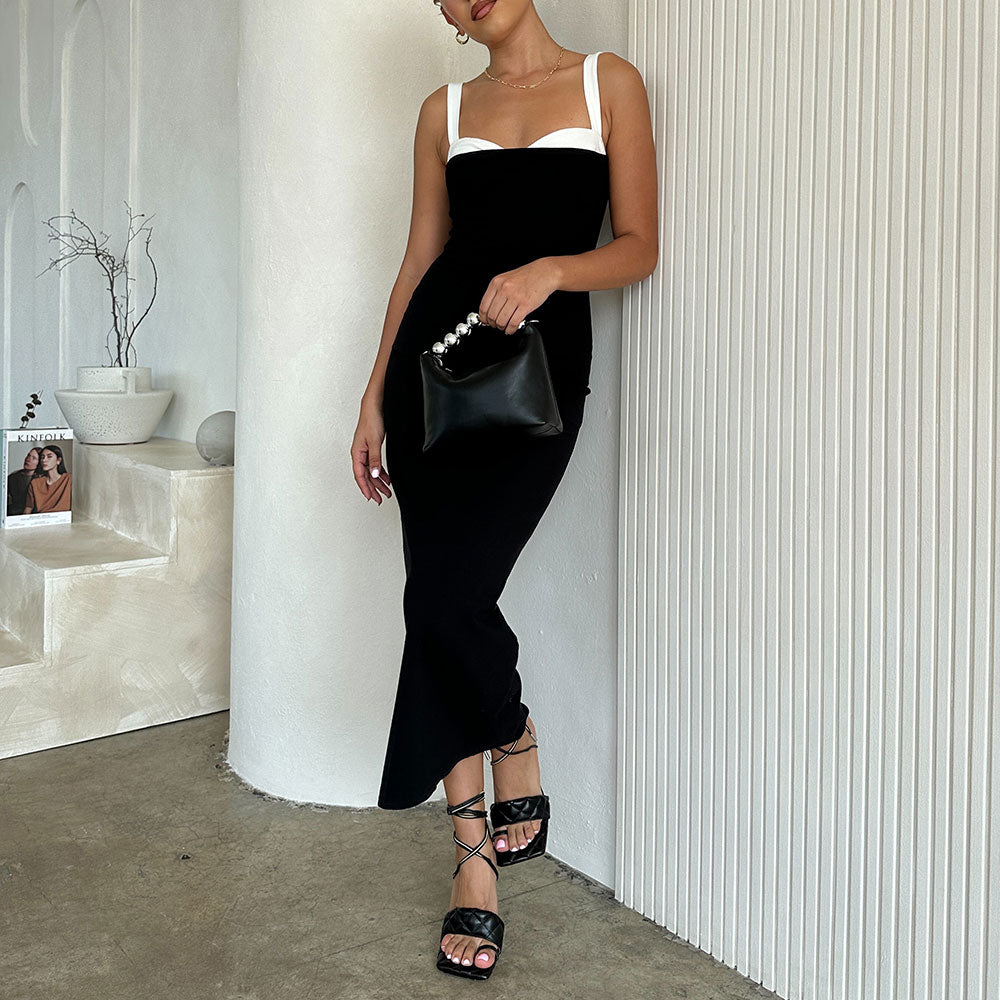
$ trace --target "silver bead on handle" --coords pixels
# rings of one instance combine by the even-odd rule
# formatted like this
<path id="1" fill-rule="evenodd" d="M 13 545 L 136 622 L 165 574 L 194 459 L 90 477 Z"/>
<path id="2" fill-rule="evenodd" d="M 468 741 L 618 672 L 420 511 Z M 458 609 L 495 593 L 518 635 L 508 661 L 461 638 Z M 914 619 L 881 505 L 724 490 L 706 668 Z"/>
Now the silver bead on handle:
<path id="1" fill-rule="evenodd" d="M 454 332 L 449 331 L 441 340 L 434 343 L 430 350 L 438 356 L 443 356 L 451 346 L 458 343 L 459 339 L 465 336 L 471 331 L 472 327 L 480 324 L 480 319 L 478 313 L 470 312 L 464 321 L 459 322 L 456 326 Z M 517 329 L 520 330 L 526 323 L 527 319 L 521 321 Z"/>

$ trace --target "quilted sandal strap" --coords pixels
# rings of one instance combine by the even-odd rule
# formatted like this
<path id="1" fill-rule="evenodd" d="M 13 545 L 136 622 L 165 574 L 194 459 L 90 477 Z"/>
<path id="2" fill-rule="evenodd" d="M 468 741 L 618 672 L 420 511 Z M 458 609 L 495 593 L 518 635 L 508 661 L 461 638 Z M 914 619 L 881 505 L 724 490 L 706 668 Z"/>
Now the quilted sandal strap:
<path id="1" fill-rule="evenodd" d="M 448 814 L 470 819 L 479 818 L 486 818 L 486 810 L 476 810 L 469 807 L 477 802 L 485 800 L 485 792 L 481 792 L 466 801 L 454 806 L 447 806 L 446 811 Z"/>
<path id="2" fill-rule="evenodd" d="M 496 912 L 473 907 L 456 907 L 448 912 L 444 917 L 441 936 L 448 934 L 458 934 L 482 938 L 490 944 L 481 944 L 479 948 L 489 947 L 495 949 L 498 958 L 503 945 L 504 929 L 504 922 Z"/>
<path id="3" fill-rule="evenodd" d="M 500 828 L 507 824 L 546 819 L 550 818 L 550 808 L 549 797 L 544 794 L 540 794 L 509 800 L 494 802 L 490 808 L 490 814 L 494 829 L 494 838 Z"/>
<path id="4" fill-rule="evenodd" d="M 483 752 L 487 760 L 491 765 L 495 765 L 501 762 L 511 755 L 524 753 L 537 748 L 539 744 L 530 728 L 526 722 L 525 730 L 535 742 L 530 746 L 517 750 L 513 749 L 519 740 L 515 740 L 510 749 L 502 749 L 502 754 L 495 760 L 488 749 Z"/>

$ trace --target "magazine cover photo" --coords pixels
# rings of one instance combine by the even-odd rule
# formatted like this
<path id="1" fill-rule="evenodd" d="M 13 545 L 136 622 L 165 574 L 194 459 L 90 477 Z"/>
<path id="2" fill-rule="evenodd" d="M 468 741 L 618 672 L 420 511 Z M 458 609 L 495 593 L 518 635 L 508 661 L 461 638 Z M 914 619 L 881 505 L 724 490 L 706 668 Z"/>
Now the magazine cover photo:
<path id="1" fill-rule="evenodd" d="M 6 498 L 2 514 L 2 526 L 11 528 L 42 524 L 72 523 L 72 507 L 73 430 L 69 428 L 37 428 L 29 430 L 3 430 L 2 472 L 6 487 Z"/>

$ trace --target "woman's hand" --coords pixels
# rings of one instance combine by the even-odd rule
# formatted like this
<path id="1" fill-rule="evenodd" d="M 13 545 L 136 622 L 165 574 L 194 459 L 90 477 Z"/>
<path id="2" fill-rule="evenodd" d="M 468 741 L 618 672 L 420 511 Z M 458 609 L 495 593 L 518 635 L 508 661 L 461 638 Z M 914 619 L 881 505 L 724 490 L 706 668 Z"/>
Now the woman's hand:
<path id="1" fill-rule="evenodd" d="M 388 497 L 392 495 L 388 487 L 391 486 L 391 480 L 381 461 L 381 449 L 385 434 L 381 408 L 377 405 L 363 400 L 360 414 L 351 449 L 354 476 L 361 491 L 368 500 L 375 499 L 380 506 L 382 499 L 379 490 Z"/>
<path id="2" fill-rule="evenodd" d="M 542 304 L 558 286 L 559 270 L 555 260 L 547 257 L 538 259 L 515 269 L 496 275 L 489 284 L 480 303 L 479 312 L 480 321 L 502 330 L 507 334 L 514 333 L 528 314 Z"/>

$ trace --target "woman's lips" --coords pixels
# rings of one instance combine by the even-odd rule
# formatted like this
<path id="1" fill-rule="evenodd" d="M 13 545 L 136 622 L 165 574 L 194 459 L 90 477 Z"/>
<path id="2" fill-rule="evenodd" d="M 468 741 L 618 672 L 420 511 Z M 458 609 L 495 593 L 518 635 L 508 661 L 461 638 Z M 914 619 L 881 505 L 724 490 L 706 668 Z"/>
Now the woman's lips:
<path id="1" fill-rule="evenodd" d="M 494 5 L 497 0 L 485 0 L 485 2 L 481 2 L 475 5 L 472 9 L 472 17 L 474 21 L 480 20 L 487 15 Z"/>

